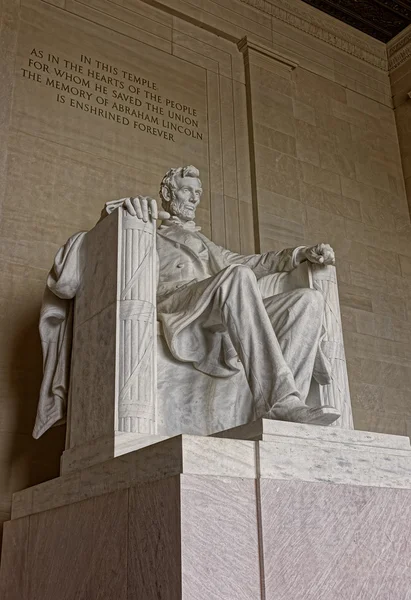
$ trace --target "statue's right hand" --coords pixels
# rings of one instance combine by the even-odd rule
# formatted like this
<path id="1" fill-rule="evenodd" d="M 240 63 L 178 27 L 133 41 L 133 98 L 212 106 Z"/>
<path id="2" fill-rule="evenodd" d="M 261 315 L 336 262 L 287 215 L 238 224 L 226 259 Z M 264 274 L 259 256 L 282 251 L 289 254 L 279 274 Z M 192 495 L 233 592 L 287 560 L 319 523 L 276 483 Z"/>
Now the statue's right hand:
<path id="1" fill-rule="evenodd" d="M 139 219 L 148 222 L 150 218 L 154 220 L 160 219 L 162 220 L 170 218 L 170 214 L 164 211 L 158 211 L 156 200 L 150 197 L 138 196 L 133 198 L 131 197 L 124 200 L 123 206 L 131 216 L 135 216 Z"/>

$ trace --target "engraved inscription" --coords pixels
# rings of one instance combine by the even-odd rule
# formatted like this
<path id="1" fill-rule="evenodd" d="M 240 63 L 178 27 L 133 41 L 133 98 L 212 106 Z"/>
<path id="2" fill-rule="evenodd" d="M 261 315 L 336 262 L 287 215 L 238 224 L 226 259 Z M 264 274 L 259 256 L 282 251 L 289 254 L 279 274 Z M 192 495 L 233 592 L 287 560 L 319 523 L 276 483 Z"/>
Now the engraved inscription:
<path id="1" fill-rule="evenodd" d="M 55 91 L 55 101 L 73 109 L 87 113 L 152 136 L 159 137 L 174 143 L 183 137 L 189 137 L 202 142 L 203 137 L 196 108 L 178 101 L 172 97 L 164 94 L 156 81 L 80 53 L 78 63 L 40 48 L 32 48 L 30 55 L 21 70 L 22 77 Z"/>

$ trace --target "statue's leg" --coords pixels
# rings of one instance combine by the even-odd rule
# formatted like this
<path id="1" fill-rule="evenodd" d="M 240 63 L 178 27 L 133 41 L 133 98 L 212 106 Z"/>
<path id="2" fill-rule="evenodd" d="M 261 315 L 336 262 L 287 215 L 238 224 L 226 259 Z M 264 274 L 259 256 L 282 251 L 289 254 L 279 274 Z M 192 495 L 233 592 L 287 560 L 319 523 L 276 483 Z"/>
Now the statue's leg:
<path id="1" fill-rule="evenodd" d="M 304 332 L 301 327 L 312 327 L 306 323 L 317 309 L 309 308 L 316 303 L 307 300 L 308 294 L 292 292 L 283 299 L 279 296 L 263 301 L 254 273 L 242 264 L 227 268 L 227 276 L 219 286 L 216 295 L 217 304 L 221 315 L 221 320 L 227 331 L 244 367 L 246 375 L 256 406 L 256 416 L 324 425 L 330 424 L 340 416 L 337 410 L 330 407 L 311 408 L 306 406 L 302 398 L 291 369 L 284 358 L 284 354 L 266 308 L 284 305 L 281 332 L 290 331 L 294 318 L 297 329 L 291 338 L 292 350 L 286 347 L 291 342 L 284 342 L 284 352 L 288 355 L 297 349 L 297 339 L 306 349 L 300 353 L 300 358 L 291 362 L 300 381 L 306 376 L 311 379 L 312 370 L 308 373 L 307 361 L 311 360 L 311 354 L 308 350 L 309 342 L 304 342 Z M 316 298 L 316 291 L 311 297 Z M 305 311 L 307 319 L 303 316 Z"/>
<path id="2" fill-rule="evenodd" d="M 303 288 L 283 293 L 265 299 L 264 304 L 268 315 L 282 351 L 283 356 L 292 373 L 301 398 L 304 402 L 308 394 L 323 324 L 324 300 L 321 293 L 312 289 Z"/>
<path id="3" fill-rule="evenodd" d="M 283 354 L 265 307 L 254 273 L 248 267 L 241 265 L 236 265 L 228 268 L 228 273 L 216 292 L 217 305 L 221 315 L 221 320 L 229 335 L 232 343 L 237 352 L 244 367 L 246 375 L 256 406 L 257 415 L 261 416 L 269 411 L 274 403 L 286 402 L 291 406 L 299 406 L 304 404 L 299 396 L 292 372 L 284 359 Z"/>

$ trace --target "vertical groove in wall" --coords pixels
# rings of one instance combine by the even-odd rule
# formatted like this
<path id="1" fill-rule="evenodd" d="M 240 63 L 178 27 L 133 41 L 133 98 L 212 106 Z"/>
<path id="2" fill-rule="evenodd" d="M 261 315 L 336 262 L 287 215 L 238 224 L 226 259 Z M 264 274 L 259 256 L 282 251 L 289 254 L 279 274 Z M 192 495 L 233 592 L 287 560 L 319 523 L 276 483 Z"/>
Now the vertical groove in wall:
<path id="1" fill-rule="evenodd" d="M 20 21 L 20 4 L 19 0 L 0 0 L 0 38 L 1 40 L 0 47 L 1 81 L 0 92 L 0 219 L 2 215 L 3 202 L 6 192 L 6 170 L 8 151 L 8 133 L 10 125 L 15 81 L 15 72 L 16 50 L 18 34 L 18 24 Z"/>
<path id="2" fill-rule="evenodd" d="M 126 489 L 127 504 L 127 508 L 126 531 L 126 538 L 125 542 L 126 544 L 125 555 L 125 559 L 126 563 L 124 573 L 125 571 L 125 598 L 129 598 L 129 562 L 130 540 L 130 509 L 131 511 L 130 504 L 130 489 Z"/>
<path id="3" fill-rule="evenodd" d="M 177 532 L 178 538 L 176 541 L 176 545 L 179 550 L 180 560 L 179 586 L 178 595 L 179 598 L 183 598 L 183 575 L 184 577 L 183 568 L 183 514 L 182 508 L 183 496 L 183 476 L 181 472 L 176 479 L 178 487 L 177 511 L 176 518 L 178 519 L 178 523 Z M 183 462 L 184 458 L 182 455 L 182 460 L 181 469 L 183 473 Z"/>
<path id="4" fill-rule="evenodd" d="M 255 483 L 256 497 L 257 528 L 258 544 L 259 569 L 260 573 L 260 583 L 261 595 L 260 593 L 261 600 L 266 600 L 265 571 L 264 553 L 263 536 L 262 515 L 261 485 L 260 462 L 260 441 L 255 441 L 255 455 L 256 477 Z"/>
<path id="5" fill-rule="evenodd" d="M 30 582 L 29 573 L 29 560 L 31 541 L 32 531 L 32 527 L 33 515 L 31 515 L 26 517 L 27 521 L 27 536 L 24 553 L 24 557 L 25 569 L 24 569 L 22 586 L 24 595 L 21 600 L 29 600 L 31 596 Z"/>
<path id="6" fill-rule="evenodd" d="M 222 138 L 221 125 L 221 98 L 219 77 L 216 73 L 206 70 L 207 100 L 208 138 L 209 142 L 208 147 L 209 175 L 210 205 L 210 222 L 211 236 L 212 240 L 218 244 L 226 246 L 225 221 L 224 211 L 222 211 L 223 195 L 224 195 L 223 178 Z M 214 118 L 217 113 L 218 119 Z"/>
<path id="7" fill-rule="evenodd" d="M 233 80 L 231 82 L 231 94 L 233 125 L 233 141 L 235 161 L 235 187 L 237 204 L 236 207 L 236 217 L 238 237 L 238 248 L 234 250 L 241 253 L 241 221 L 240 198 L 240 194 L 239 177 L 241 176 L 238 170 L 238 151 L 239 153 L 238 147 L 239 141 L 238 139 L 236 106 L 235 93 L 235 84 Z"/>
<path id="8" fill-rule="evenodd" d="M 254 236 L 255 244 L 255 250 L 257 253 L 261 252 L 260 234 L 259 227 L 258 201 L 255 150 L 252 103 L 251 78 L 250 67 L 248 53 L 244 53 L 244 57 L 246 88 L 247 121 L 248 127 L 249 150 L 250 160 L 251 186 L 252 197 L 253 217 Z"/>

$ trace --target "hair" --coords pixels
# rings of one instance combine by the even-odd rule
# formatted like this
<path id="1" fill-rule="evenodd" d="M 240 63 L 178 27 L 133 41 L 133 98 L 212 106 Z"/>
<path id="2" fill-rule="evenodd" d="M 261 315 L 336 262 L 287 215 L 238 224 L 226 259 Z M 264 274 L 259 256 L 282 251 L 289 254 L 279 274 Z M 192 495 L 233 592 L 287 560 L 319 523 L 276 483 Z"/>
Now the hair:
<path id="1" fill-rule="evenodd" d="M 184 178 L 185 177 L 190 177 L 199 178 L 200 173 L 198 169 L 192 165 L 189 165 L 184 167 L 172 168 L 165 174 L 161 182 L 159 194 L 162 202 L 162 206 L 164 210 L 168 210 L 169 205 L 172 199 L 173 194 L 178 188 L 176 181 L 176 177 Z"/>

